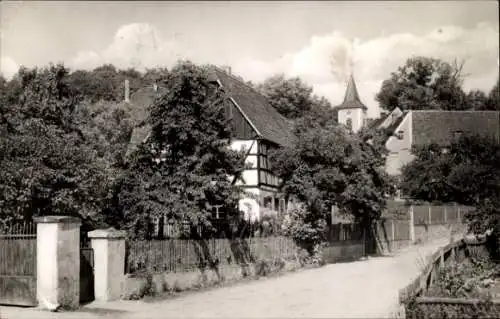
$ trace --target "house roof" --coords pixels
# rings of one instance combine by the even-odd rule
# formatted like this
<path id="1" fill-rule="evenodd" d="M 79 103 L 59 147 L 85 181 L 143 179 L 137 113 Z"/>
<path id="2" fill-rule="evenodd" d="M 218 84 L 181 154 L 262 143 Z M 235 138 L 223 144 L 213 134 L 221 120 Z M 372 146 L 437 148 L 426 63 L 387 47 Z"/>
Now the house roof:
<path id="1" fill-rule="evenodd" d="M 347 86 L 343 103 L 335 107 L 337 109 L 345 109 L 360 108 L 367 111 L 367 107 L 361 102 L 357 89 L 353 75 L 351 73 Z"/>
<path id="2" fill-rule="evenodd" d="M 372 128 L 379 128 L 379 125 L 383 123 L 384 121 L 390 114 L 386 114 L 381 117 L 373 119 L 370 119 L 370 120 L 367 125 L 367 127 L 371 129 Z"/>
<path id="3" fill-rule="evenodd" d="M 412 111 L 412 133 L 413 145 L 422 145 L 431 143 L 435 143 L 445 145 L 449 143 L 454 134 L 459 132 L 477 134 L 494 138 L 500 141 L 500 112 L 496 111 L 451 111 L 427 110 L 425 111 Z"/>
<path id="4" fill-rule="evenodd" d="M 222 86 L 228 93 L 233 100 L 235 104 L 256 130 L 259 137 L 280 145 L 285 146 L 290 144 L 294 137 L 292 131 L 290 122 L 284 117 L 273 107 L 268 103 L 267 98 L 258 92 L 239 78 L 229 74 L 218 68 L 214 67 L 214 73 Z"/>
<path id="5" fill-rule="evenodd" d="M 126 157 L 141 143 L 146 139 L 151 131 L 151 126 L 146 123 L 148 112 L 147 108 L 152 104 L 156 96 L 163 93 L 167 90 L 162 87 L 158 87 L 156 91 L 155 91 L 153 86 L 150 86 L 141 88 L 131 95 L 129 103 L 124 102 L 126 106 L 131 112 L 134 123 L 134 127 L 130 141 L 126 153 Z"/>
<path id="6" fill-rule="evenodd" d="M 294 137 L 291 128 L 291 123 L 274 109 L 267 101 L 266 97 L 259 93 L 241 79 L 229 74 L 218 68 L 212 68 L 209 76 L 212 81 L 218 81 L 227 92 L 236 105 L 256 130 L 258 135 L 262 138 L 282 146 L 288 145 Z M 126 155 L 127 156 L 141 143 L 145 141 L 151 131 L 151 127 L 146 123 L 148 106 L 152 104 L 156 94 L 161 94 L 167 90 L 161 87 L 155 92 L 152 86 L 139 89 L 130 98 L 129 106 L 133 109 L 134 122 L 137 123 L 132 133 L 132 135 Z"/>
<path id="7" fill-rule="evenodd" d="M 391 132 L 396 133 L 395 131 L 404 119 L 408 113 L 408 111 L 403 111 L 401 115 L 402 116 L 397 117 L 387 128 L 388 131 Z"/>

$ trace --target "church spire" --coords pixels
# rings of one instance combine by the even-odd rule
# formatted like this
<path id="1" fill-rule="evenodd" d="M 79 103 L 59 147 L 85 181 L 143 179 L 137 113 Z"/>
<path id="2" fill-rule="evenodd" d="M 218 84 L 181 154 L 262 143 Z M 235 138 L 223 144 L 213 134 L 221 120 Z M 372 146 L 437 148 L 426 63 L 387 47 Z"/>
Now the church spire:
<path id="1" fill-rule="evenodd" d="M 356 101 L 361 103 L 357 89 L 354 78 L 353 74 L 351 73 L 347 86 L 343 103 L 351 102 L 355 102 Z"/>
<path id="2" fill-rule="evenodd" d="M 351 72 L 347 86 L 343 103 L 342 104 L 337 106 L 336 108 L 340 109 L 355 108 L 360 108 L 367 111 L 367 107 L 361 102 L 357 89 L 353 74 Z"/>

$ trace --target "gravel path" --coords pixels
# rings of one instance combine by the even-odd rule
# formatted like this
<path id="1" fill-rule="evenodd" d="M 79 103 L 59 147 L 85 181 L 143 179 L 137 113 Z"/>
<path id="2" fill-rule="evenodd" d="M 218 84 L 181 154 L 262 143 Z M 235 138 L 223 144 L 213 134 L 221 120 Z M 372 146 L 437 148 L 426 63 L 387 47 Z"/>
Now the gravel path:
<path id="1" fill-rule="evenodd" d="M 422 259 L 448 243 L 450 239 L 437 241 L 421 246 L 413 246 L 399 252 L 396 256 L 371 258 L 361 261 L 328 265 L 322 268 L 306 270 L 275 278 L 263 279 L 234 286 L 196 293 L 174 299 L 147 303 L 142 301 L 121 301 L 91 304 L 76 312 L 69 313 L 53 313 L 32 309 L 25 309 L 10 307 L 0 307 L 0 319 L 47 318 L 181 318 L 375 318 L 390 318 L 398 308 L 398 290 L 407 285 L 421 271 Z"/>

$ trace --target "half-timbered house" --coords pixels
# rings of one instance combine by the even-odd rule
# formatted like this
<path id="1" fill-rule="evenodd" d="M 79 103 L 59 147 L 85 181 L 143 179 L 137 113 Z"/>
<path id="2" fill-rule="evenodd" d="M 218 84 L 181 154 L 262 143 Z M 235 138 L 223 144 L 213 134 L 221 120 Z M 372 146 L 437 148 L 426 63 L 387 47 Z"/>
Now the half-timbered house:
<path id="1" fill-rule="evenodd" d="M 233 75 L 230 71 L 213 66 L 210 70 L 211 80 L 217 83 L 229 95 L 229 102 L 225 107 L 225 115 L 232 120 L 232 137 L 231 148 L 235 150 L 244 150 L 248 166 L 236 180 L 236 185 L 244 189 L 244 194 L 239 203 L 239 208 L 249 220 L 258 220 L 268 214 L 277 214 L 285 210 L 285 199 L 281 195 L 279 189 L 281 181 L 273 172 L 268 155 L 270 149 L 288 145 L 294 137 L 291 130 L 291 123 L 276 111 L 268 102 L 265 96 L 261 94 L 239 77 Z M 162 88 L 155 87 L 142 88 L 131 96 L 128 103 L 134 104 L 138 107 L 146 108 Z M 134 129 L 128 153 L 132 151 L 137 144 L 146 141 L 150 128 L 144 123 Z"/>

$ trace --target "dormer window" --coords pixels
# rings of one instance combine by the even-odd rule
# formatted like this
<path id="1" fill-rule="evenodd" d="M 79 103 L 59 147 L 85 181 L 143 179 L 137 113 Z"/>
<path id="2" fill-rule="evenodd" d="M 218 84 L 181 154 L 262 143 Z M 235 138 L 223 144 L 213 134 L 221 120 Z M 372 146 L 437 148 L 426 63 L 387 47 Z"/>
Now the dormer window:
<path id="1" fill-rule="evenodd" d="M 396 137 L 400 140 L 402 140 L 404 137 L 404 132 L 405 131 L 401 130 L 396 133 Z"/>

